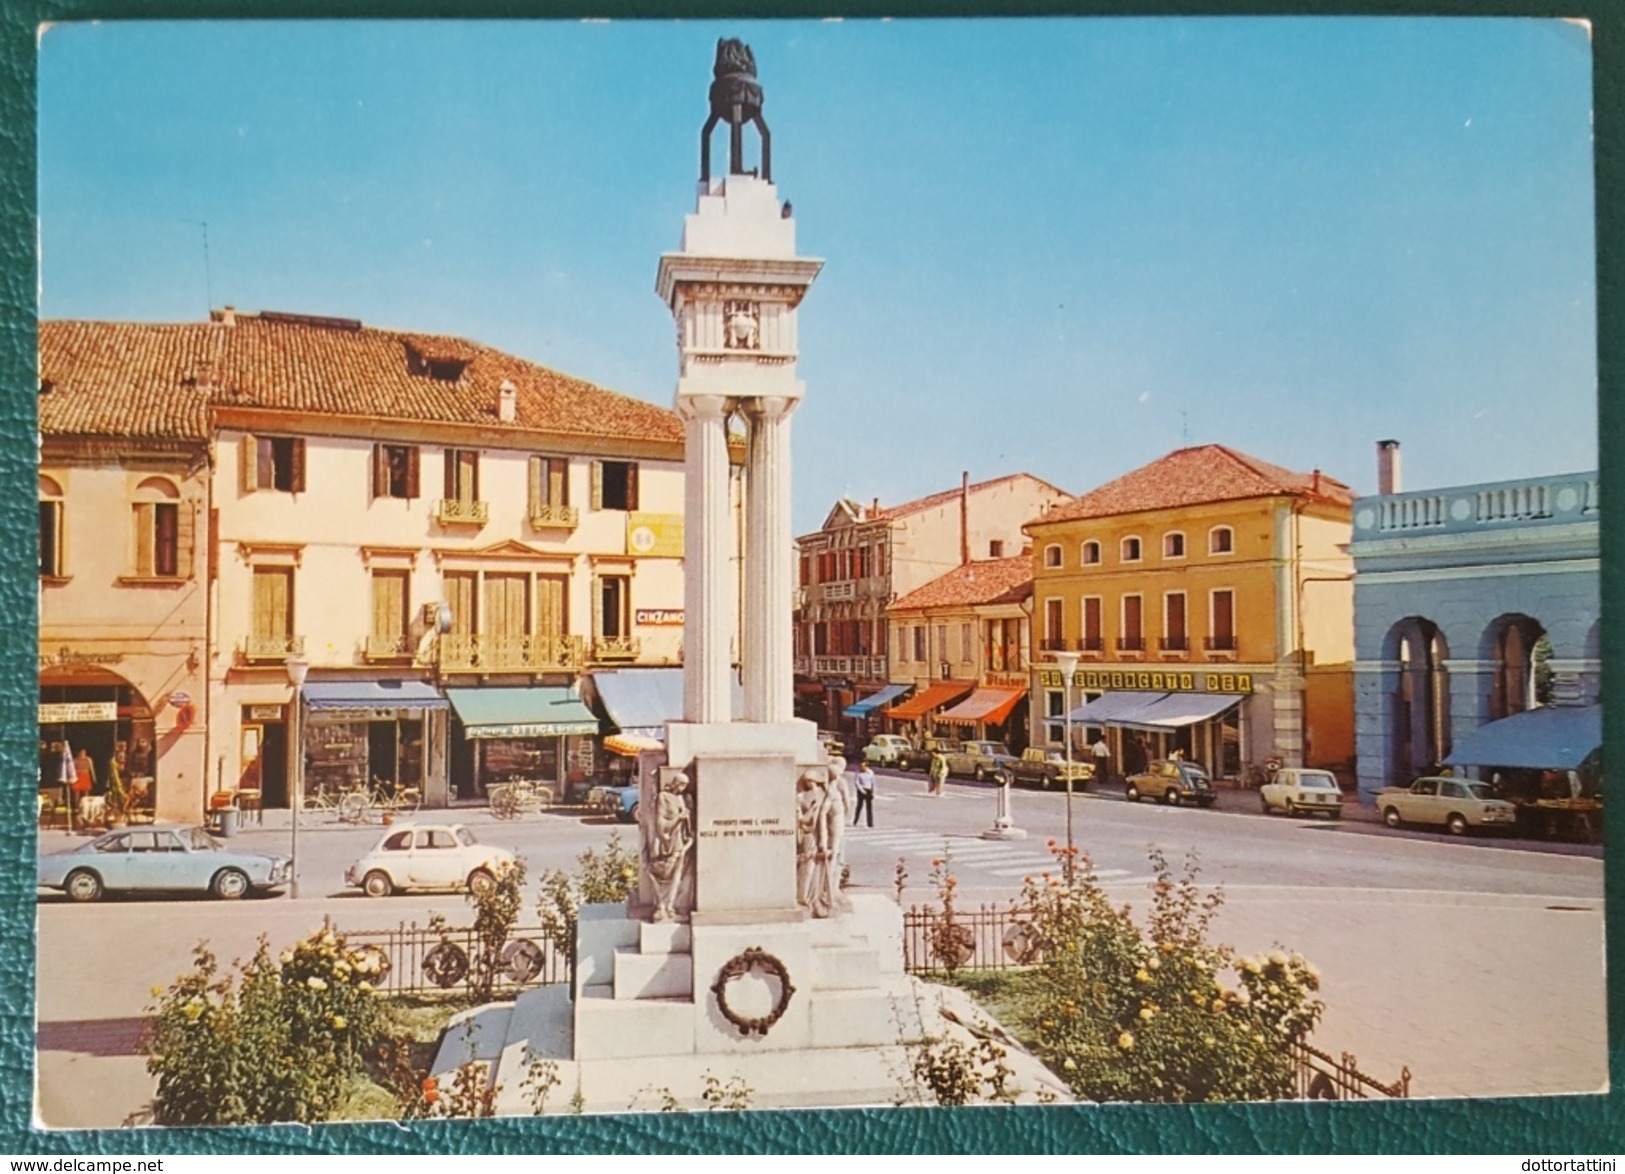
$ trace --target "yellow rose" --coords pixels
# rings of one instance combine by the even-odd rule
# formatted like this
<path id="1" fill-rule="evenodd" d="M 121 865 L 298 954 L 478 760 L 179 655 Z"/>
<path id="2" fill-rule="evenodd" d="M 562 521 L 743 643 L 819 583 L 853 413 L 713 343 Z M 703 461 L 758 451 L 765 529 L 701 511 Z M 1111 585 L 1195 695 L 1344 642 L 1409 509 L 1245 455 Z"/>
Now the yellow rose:
<path id="1" fill-rule="evenodd" d="M 1124 1050 L 1128 1050 L 1132 1048 L 1134 1043 L 1134 1038 L 1131 1033 L 1125 1031 L 1120 1034 L 1117 1041 L 1119 1048 Z"/>
<path id="2" fill-rule="evenodd" d="M 1139 1012 L 1139 1016 L 1142 1021 L 1150 1022 L 1155 1014 L 1154 1010 L 1149 1007 L 1145 1007 Z"/>

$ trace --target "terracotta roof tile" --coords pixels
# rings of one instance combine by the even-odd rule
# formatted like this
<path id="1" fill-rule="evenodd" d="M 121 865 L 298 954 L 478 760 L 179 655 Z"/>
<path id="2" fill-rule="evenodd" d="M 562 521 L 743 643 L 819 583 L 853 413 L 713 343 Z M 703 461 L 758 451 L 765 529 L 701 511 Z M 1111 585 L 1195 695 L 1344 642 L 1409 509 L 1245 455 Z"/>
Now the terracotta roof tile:
<path id="1" fill-rule="evenodd" d="M 951 502 L 960 496 L 961 488 L 956 488 L 932 494 L 895 506 L 883 506 L 868 513 L 864 520 L 869 521 L 897 519 L 937 507 Z M 1029 474 L 1019 472 L 968 485 L 969 491 L 975 493 L 1030 476 Z M 1048 484 L 1036 478 L 1031 478 L 1043 486 Z M 1060 492 L 1056 486 L 1047 486 Z"/>
<path id="2" fill-rule="evenodd" d="M 1300 474 L 1222 445 L 1206 445 L 1179 449 L 1083 495 L 1052 508 L 1035 521 L 1043 523 L 1112 516 L 1263 496 L 1295 495 L 1348 506 L 1354 498 L 1348 486 L 1322 473 Z"/>
<path id="3" fill-rule="evenodd" d="M 1017 602 L 1031 595 L 1034 575 L 1032 555 L 1026 554 L 1017 557 L 994 560 L 974 561 L 960 566 L 912 591 L 892 604 L 891 611 L 985 604 Z"/>
<path id="4" fill-rule="evenodd" d="M 222 323 L 166 324 L 47 321 L 40 324 L 41 430 L 43 434 L 145 437 L 207 437 L 209 405 L 253 407 L 389 419 L 463 423 L 501 428 L 496 411 L 499 386 L 507 379 L 516 387 L 516 430 L 541 430 L 594 438 L 682 442 L 682 426 L 674 412 L 597 386 L 469 340 L 448 336 L 364 327 L 334 319 L 323 324 L 238 314 L 234 326 Z M 437 378 L 431 364 L 464 364 L 455 379 Z"/>

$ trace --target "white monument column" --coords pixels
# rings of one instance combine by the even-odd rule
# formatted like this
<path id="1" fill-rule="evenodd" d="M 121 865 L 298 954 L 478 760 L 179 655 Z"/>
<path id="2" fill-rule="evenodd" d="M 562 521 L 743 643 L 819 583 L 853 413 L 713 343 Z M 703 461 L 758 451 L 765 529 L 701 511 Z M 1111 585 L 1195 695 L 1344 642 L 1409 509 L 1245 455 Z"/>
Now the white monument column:
<path id="1" fill-rule="evenodd" d="M 744 592 L 748 604 L 743 657 L 745 721 L 765 723 L 789 722 L 793 717 L 793 549 L 791 498 L 791 415 L 798 401 L 780 395 L 748 399 L 743 404 L 748 423 L 746 525 L 748 558 L 746 562 Z"/>
<path id="2" fill-rule="evenodd" d="M 730 645 L 735 625 L 734 596 L 729 579 L 733 533 L 730 505 L 726 424 L 728 404 L 724 397 L 712 395 L 678 395 L 676 405 L 685 422 L 684 721 L 691 723 L 714 723 L 731 721 Z"/>

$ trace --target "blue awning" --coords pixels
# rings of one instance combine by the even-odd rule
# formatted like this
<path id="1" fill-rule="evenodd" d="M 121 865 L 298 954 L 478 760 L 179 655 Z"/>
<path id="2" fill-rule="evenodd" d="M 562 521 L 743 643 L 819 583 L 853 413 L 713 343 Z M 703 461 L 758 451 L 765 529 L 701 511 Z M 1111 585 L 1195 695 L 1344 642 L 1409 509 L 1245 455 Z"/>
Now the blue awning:
<path id="1" fill-rule="evenodd" d="M 843 716 L 860 718 L 866 717 L 874 710 L 889 703 L 910 690 L 913 686 L 909 684 L 889 684 L 880 690 L 850 705 L 843 710 Z"/>
<path id="2" fill-rule="evenodd" d="M 447 689 L 447 697 L 463 724 L 466 737 L 473 739 L 499 739 L 595 734 L 599 733 L 599 720 L 569 687 L 542 686 L 525 688 L 497 688 Z"/>
<path id="3" fill-rule="evenodd" d="M 1097 725 L 1117 725 L 1126 724 L 1147 710 L 1150 706 L 1168 696 L 1166 692 L 1112 691 L 1103 694 L 1098 698 L 1071 711 L 1071 721 Z"/>
<path id="4" fill-rule="evenodd" d="M 1117 719 L 1110 724 L 1156 731 L 1180 728 L 1212 719 L 1224 713 L 1244 700 L 1244 696 L 1215 693 L 1169 693 L 1146 706 L 1131 716 Z"/>
<path id="5" fill-rule="evenodd" d="M 1452 752 L 1443 761 L 1448 765 L 1559 770 L 1575 770 L 1602 742 L 1602 707 L 1549 705 L 1519 713 L 1484 725 L 1456 739 Z"/>
<path id="6" fill-rule="evenodd" d="M 311 712 L 386 710 L 409 713 L 443 709 L 449 705 L 446 697 L 432 685 L 417 680 L 373 680 L 375 681 L 319 682 L 306 683 L 302 691 L 305 705 Z"/>
<path id="7" fill-rule="evenodd" d="M 590 687 L 599 700 L 608 719 L 620 732 L 664 739 L 666 723 L 683 720 L 683 670 L 679 668 L 601 670 L 591 673 L 588 679 Z M 731 677 L 732 707 L 736 715 L 743 712 L 743 692 L 737 678 Z"/>

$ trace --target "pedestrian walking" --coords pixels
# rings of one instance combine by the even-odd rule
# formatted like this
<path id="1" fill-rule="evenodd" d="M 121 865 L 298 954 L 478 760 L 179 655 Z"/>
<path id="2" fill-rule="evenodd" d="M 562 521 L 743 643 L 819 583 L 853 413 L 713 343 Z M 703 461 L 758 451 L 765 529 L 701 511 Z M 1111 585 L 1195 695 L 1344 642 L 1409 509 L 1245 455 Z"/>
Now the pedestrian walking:
<path id="1" fill-rule="evenodd" d="M 873 804 L 876 777 L 867 762 L 862 762 L 855 777 L 855 792 L 856 800 L 853 823 L 855 827 L 860 819 L 866 817 L 866 826 L 874 827 Z"/>
<path id="2" fill-rule="evenodd" d="M 1094 776 L 1096 781 L 1100 783 L 1108 782 L 1109 776 L 1109 764 L 1110 750 L 1102 732 L 1092 747 L 1092 753 L 1094 761 Z"/>
<path id="3" fill-rule="evenodd" d="M 928 793 L 939 798 L 943 793 L 945 783 L 949 776 L 949 768 L 945 757 L 940 754 L 932 754 L 929 770 L 930 783 Z"/>

